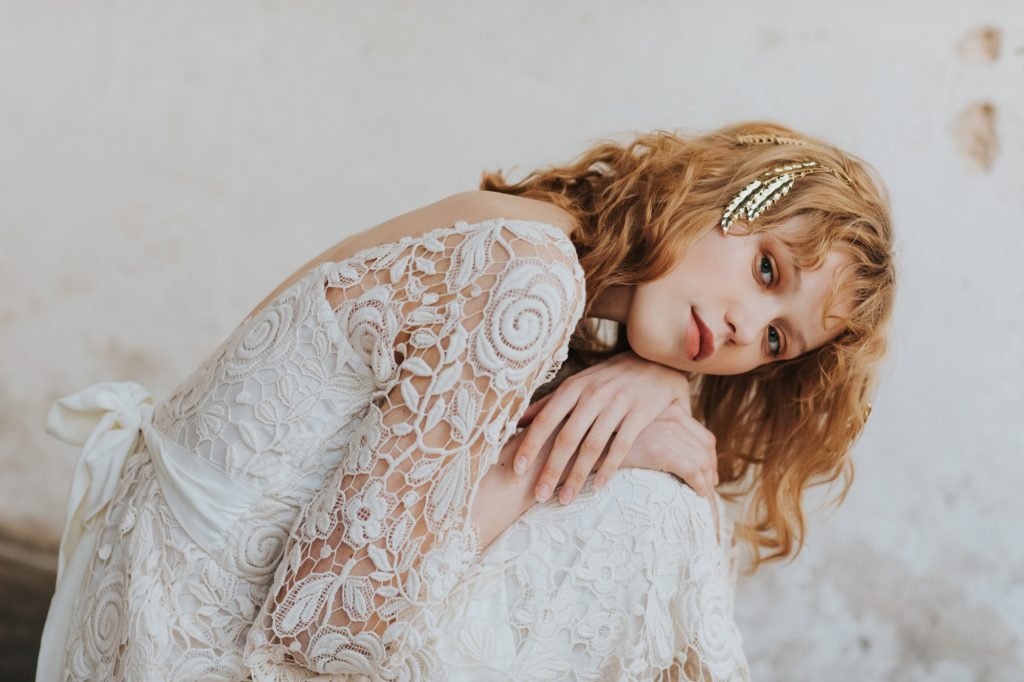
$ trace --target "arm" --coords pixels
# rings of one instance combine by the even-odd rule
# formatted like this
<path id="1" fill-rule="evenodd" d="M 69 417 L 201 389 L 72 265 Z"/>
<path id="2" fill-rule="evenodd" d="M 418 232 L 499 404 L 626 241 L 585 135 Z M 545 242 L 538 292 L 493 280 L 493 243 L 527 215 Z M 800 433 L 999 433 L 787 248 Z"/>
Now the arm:
<path id="1" fill-rule="evenodd" d="M 471 497 L 528 403 L 529 397 L 554 369 L 582 312 L 584 282 L 574 258 L 547 233 L 499 224 L 448 237 L 445 244 L 422 243 L 447 259 L 407 318 L 408 343 L 395 345 L 403 356 L 382 400 L 375 400 L 355 430 L 359 437 L 345 461 L 308 504 L 295 523 L 278 570 L 246 644 L 246 662 L 263 662 L 334 673 L 364 673 L 401 665 L 425 633 L 409 621 L 442 603 L 461 573 L 476 556 L 479 535 L 469 515 Z M 408 260 L 434 275 L 435 267 L 417 262 L 415 255 Z"/>
<path id="2" fill-rule="evenodd" d="M 564 481 L 557 499 L 567 504 L 582 487 L 604 449 L 610 447 L 594 481 L 594 488 L 601 488 L 621 465 L 666 470 L 682 479 L 702 495 L 710 497 L 718 480 L 715 451 L 701 452 L 671 447 L 679 441 L 665 440 L 658 449 L 674 449 L 671 458 L 659 452 L 643 452 L 635 446 L 641 433 L 646 432 L 674 406 L 683 426 L 713 446 L 712 433 L 692 419 L 690 407 L 690 382 L 687 373 L 641 358 L 628 350 L 569 376 L 552 392 L 528 408 L 521 423 L 529 423 L 527 434 L 519 446 L 516 462 L 524 470 L 530 467 L 541 444 L 556 431 L 558 436 L 545 458 L 547 463 L 536 485 L 538 499 L 543 501 Z M 567 478 L 563 475 L 570 457 L 576 459 Z"/>
<path id="3" fill-rule="evenodd" d="M 481 548 L 485 548 L 518 518 L 538 502 L 534 492 L 539 480 L 549 475 L 551 453 L 564 425 L 554 431 L 522 474 L 515 473 L 512 463 L 527 434 L 525 430 L 518 433 L 504 446 L 497 462 L 484 474 L 477 497 L 481 502 L 473 505 L 472 516 L 480 531 Z M 687 429 L 688 423 L 693 421 L 679 404 L 670 404 L 656 419 L 637 436 L 624 461 L 625 468 L 639 468 L 669 473 L 686 482 L 673 470 L 681 468 L 694 472 L 690 458 L 698 457 L 703 444 L 693 437 L 693 428 Z M 569 459 L 554 487 L 563 486 L 570 477 L 570 471 L 576 476 L 578 461 L 584 450 L 580 446 Z M 612 442 L 606 442 L 591 469 L 590 474 L 598 472 L 610 456 Z M 717 534 L 719 525 L 717 504 L 713 492 L 708 495 L 713 522 Z M 674 452 L 664 455 L 671 448 Z"/>
<path id="4" fill-rule="evenodd" d="M 522 430 L 506 443 L 494 465 L 489 468 L 482 479 L 472 509 L 471 515 L 479 530 L 481 551 L 487 547 L 520 516 L 538 503 L 534 490 L 554 441 L 554 435 L 544 444 L 528 470 L 521 474 L 513 472 L 512 460 L 526 433 Z M 569 474 L 568 466 L 562 473 L 559 484 L 563 483 Z"/>

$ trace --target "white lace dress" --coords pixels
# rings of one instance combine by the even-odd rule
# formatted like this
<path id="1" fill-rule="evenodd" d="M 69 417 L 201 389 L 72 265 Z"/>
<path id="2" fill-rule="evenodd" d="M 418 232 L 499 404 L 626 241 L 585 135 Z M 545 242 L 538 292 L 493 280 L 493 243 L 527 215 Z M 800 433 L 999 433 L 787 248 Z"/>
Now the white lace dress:
<path id="1" fill-rule="evenodd" d="M 541 222 L 498 219 L 441 228 L 316 267 L 242 324 L 163 401 L 133 382 L 102 382 L 55 402 L 46 431 L 80 446 L 60 551 L 58 580 L 40 648 L 37 680 L 543 680 L 749 679 L 740 636 L 732 617 L 736 559 L 729 520 L 716 497 L 722 527 L 717 538 L 708 502 L 666 473 L 623 469 L 599 492 L 588 485 L 568 507 L 551 501 L 529 510 L 481 554 L 469 513 L 479 481 L 513 431 L 533 392 L 553 377 L 567 356 L 569 338 L 582 314 L 586 284 L 573 245 L 561 230 Z M 340 289 L 341 303 L 331 306 L 324 288 Z"/>

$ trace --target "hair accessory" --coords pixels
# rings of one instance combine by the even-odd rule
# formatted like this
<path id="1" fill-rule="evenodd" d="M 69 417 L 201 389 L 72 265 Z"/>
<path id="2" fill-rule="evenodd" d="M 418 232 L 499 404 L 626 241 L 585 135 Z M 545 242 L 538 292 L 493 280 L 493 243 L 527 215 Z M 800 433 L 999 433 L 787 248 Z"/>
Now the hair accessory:
<path id="1" fill-rule="evenodd" d="M 796 138 L 790 137 L 767 134 L 758 135 L 756 134 L 749 134 L 747 135 L 740 135 L 736 137 L 736 143 L 741 145 L 752 144 L 776 144 L 780 145 L 785 144 L 800 146 L 807 146 L 808 142 Z"/>
<path id="2" fill-rule="evenodd" d="M 848 177 L 843 173 L 830 167 L 820 165 L 814 161 L 806 161 L 778 166 L 764 173 L 760 178 L 755 180 L 734 196 L 725 209 L 721 221 L 722 232 L 726 235 L 734 220 L 744 218 L 749 222 L 754 220 L 791 189 L 796 178 L 816 173 L 830 173 L 847 183 L 852 184 Z M 753 138 L 764 139 L 764 136 L 740 136 Z"/>

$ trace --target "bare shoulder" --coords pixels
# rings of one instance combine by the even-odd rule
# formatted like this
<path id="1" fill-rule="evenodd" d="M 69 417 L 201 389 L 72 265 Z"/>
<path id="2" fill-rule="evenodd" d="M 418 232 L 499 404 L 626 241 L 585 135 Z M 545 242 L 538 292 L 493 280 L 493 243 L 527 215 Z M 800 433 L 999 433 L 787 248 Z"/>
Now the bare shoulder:
<path id="1" fill-rule="evenodd" d="M 435 202 L 407 212 L 349 236 L 329 247 L 303 265 L 263 299 L 250 315 L 254 314 L 282 291 L 321 263 L 341 261 L 365 249 L 398 241 L 406 237 L 416 237 L 438 228 L 449 227 L 460 221 L 475 223 L 497 218 L 543 222 L 559 229 L 571 237 L 576 227 L 575 218 L 568 212 L 549 202 L 485 190 L 471 190 L 450 195 Z"/>
<path id="2" fill-rule="evenodd" d="M 571 236 L 576 226 L 575 218 L 570 213 L 550 202 L 485 190 L 474 190 L 458 193 L 446 198 L 449 210 L 453 211 L 453 215 L 462 214 L 468 216 L 460 219 L 469 222 L 476 222 L 499 217 L 515 220 L 529 220 L 547 223 L 562 230 L 567 236 Z"/>
<path id="3" fill-rule="evenodd" d="M 471 190 L 450 195 L 433 203 L 407 212 L 344 239 L 322 255 L 324 260 L 341 260 L 363 249 L 394 242 L 406 237 L 416 237 L 435 229 L 452 226 L 459 221 L 475 223 L 498 218 L 544 222 L 562 230 L 567 236 L 571 236 L 576 227 L 575 218 L 568 212 L 549 202 L 484 190 Z"/>

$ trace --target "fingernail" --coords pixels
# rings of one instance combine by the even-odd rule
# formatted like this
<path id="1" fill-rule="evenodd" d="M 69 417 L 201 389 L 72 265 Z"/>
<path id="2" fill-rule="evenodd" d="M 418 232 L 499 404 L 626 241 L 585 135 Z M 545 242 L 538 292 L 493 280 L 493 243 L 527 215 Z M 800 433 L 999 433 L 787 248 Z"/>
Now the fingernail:
<path id="1" fill-rule="evenodd" d="M 527 463 L 525 457 L 521 456 L 517 456 L 514 463 L 514 469 L 517 474 L 522 474 L 526 469 Z"/>
<path id="2" fill-rule="evenodd" d="M 574 495 L 574 491 L 570 488 L 563 488 L 559 496 L 559 501 L 564 504 L 568 503 L 572 500 Z"/>
<path id="3" fill-rule="evenodd" d="M 540 485 L 537 490 L 537 500 L 543 502 L 549 497 L 551 490 L 549 485 L 545 483 Z"/>
<path id="4" fill-rule="evenodd" d="M 605 478 L 602 476 L 597 476 L 594 481 L 594 487 L 598 489 L 602 488 L 605 484 Z"/>

